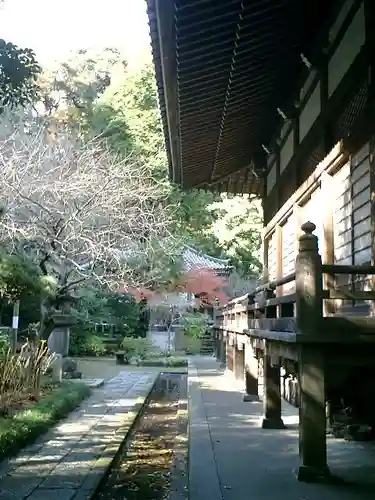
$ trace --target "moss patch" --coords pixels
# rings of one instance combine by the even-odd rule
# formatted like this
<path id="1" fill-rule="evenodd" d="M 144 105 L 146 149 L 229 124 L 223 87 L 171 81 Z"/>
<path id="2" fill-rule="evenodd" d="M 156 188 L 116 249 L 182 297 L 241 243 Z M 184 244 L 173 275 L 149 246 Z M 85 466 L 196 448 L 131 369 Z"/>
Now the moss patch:
<path id="1" fill-rule="evenodd" d="M 16 453 L 25 446 L 33 442 L 53 425 L 60 420 L 65 417 L 79 405 L 91 392 L 85 384 L 65 381 L 62 384 L 54 388 L 43 397 L 41 401 L 26 409 L 17 413 L 11 417 L 0 418 L 0 460 Z"/>

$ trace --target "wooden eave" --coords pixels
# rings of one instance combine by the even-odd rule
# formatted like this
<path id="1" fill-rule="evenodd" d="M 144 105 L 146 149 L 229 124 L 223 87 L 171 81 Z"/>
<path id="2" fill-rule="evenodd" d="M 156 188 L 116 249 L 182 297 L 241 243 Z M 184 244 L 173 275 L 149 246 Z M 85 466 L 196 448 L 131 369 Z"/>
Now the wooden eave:
<path id="1" fill-rule="evenodd" d="M 332 0 L 257 0 L 147 0 L 151 39 L 159 96 L 159 101 L 172 180 L 185 188 L 200 187 L 240 193 L 263 194 L 266 157 L 262 145 L 269 143 L 280 121 L 277 108 L 285 109 L 290 106 L 303 74 L 306 69 L 301 59 L 301 53 L 311 58 L 319 35 L 326 29 L 339 2 Z"/>

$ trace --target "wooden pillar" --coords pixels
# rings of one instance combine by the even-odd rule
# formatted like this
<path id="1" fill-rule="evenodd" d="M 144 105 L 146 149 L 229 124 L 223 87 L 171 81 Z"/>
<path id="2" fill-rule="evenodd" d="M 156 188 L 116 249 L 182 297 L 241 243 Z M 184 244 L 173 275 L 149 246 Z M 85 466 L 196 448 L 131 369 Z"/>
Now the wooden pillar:
<path id="1" fill-rule="evenodd" d="M 300 420 L 299 433 L 300 465 L 297 472 L 297 479 L 303 481 L 314 481 L 330 475 L 327 464 L 325 396 L 325 363 L 324 346 L 313 343 L 309 344 L 309 339 L 314 340 L 325 333 L 322 329 L 322 316 L 323 312 L 322 297 L 322 279 L 321 260 L 318 250 L 318 239 L 313 233 L 315 225 L 309 221 L 300 226 L 303 232 L 299 239 L 299 251 L 296 261 L 296 308 L 297 316 L 296 321 L 299 334 L 305 336 L 305 342 L 300 346 L 299 359 L 299 376 L 300 398 L 299 416 Z"/>
<path id="2" fill-rule="evenodd" d="M 246 393 L 243 399 L 244 402 L 248 402 L 259 401 L 258 382 L 258 360 L 256 355 L 256 351 L 251 344 L 249 340 L 245 346 L 244 350 L 245 366 L 245 387 Z"/>
<path id="3" fill-rule="evenodd" d="M 233 372 L 234 368 L 234 346 L 229 344 L 231 343 L 229 340 L 229 333 L 227 334 L 226 343 L 226 369 L 232 372 Z"/>
<path id="4" fill-rule="evenodd" d="M 221 359 L 221 331 L 217 328 L 214 329 L 215 347 L 215 353 L 216 359 L 219 363 Z"/>
<path id="5" fill-rule="evenodd" d="M 368 55 L 369 69 L 369 94 L 367 109 L 368 116 L 367 119 L 369 123 L 373 124 L 375 116 L 375 33 L 374 29 L 375 15 L 375 6 L 373 0 L 365 0 L 366 26 L 366 43 Z M 372 135 L 369 146 L 370 151 L 370 185 L 371 207 L 371 238 L 372 244 L 371 261 L 371 265 L 375 265 L 375 135 Z M 370 277 L 371 289 L 375 291 L 375 276 Z M 375 301 L 371 301 L 371 315 L 375 317 Z"/>
<path id="6" fill-rule="evenodd" d="M 370 179 L 371 213 L 371 238 L 372 244 L 371 261 L 371 265 L 375 266 L 375 137 L 373 136 L 370 141 Z M 370 280 L 371 284 L 371 290 L 375 290 L 375 276 L 371 276 Z M 371 315 L 375 317 L 375 301 L 371 301 Z"/>
<path id="7" fill-rule="evenodd" d="M 333 217 L 333 202 L 332 198 L 334 190 L 334 184 L 332 176 L 325 172 L 322 174 L 321 189 L 322 204 L 324 202 L 325 207 L 324 211 L 323 220 L 324 242 L 322 256 L 322 262 L 325 264 L 334 264 L 334 240 Z M 325 316 L 333 314 L 335 311 L 335 306 L 333 301 L 326 300 L 323 304 L 323 313 Z M 325 289 L 334 288 L 334 277 L 329 275 L 323 275 L 323 285 Z"/>
<path id="8" fill-rule="evenodd" d="M 297 480 L 309 482 L 324 479 L 330 476 L 330 472 L 327 463 L 326 424 L 325 393 L 325 366 L 324 353 L 320 345 L 304 344 L 300 346 L 299 367 L 300 402 L 299 413 L 299 443 L 300 465 L 297 472 Z"/>
<path id="9" fill-rule="evenodd" d="M 283 276 L 283 228 L 279 225 L 277 225 L 275 230 L 276 234 L 276 279 L 281 279 Z M 283 295 L 283 287 L 278 287 L 275 291 L 276 298 Z M 281 318 L 281 304 L 276 309 L 276 316 Z"/>
<path id="10" fill-rule="evenodd" d="M 268 256 L 269 238 L 266 238 L 264 234 L 263 233 L 262 242 L 262 248 L 263 262 L 262 279 L 265 284 L 268 281 L 269 277 L 269 272 L 268 268 L 269 264 L 268 260 Z"/>
<path id="11" fill-rule="evenodd" d="M 369 68 L 369 84 L 370 82 L 369 95 L 367 109 L 368 116 L 367 119 L 369 123 L 373 124 L 375 116 L 375 34 L 374 30 L 375 10 L 374 2 L 370 0 L 365 0 L 366 24 L 366 42 L 368 54 Z M 375 135 L 372 135 L 369 145 L 370 159 L 370 185 L 371 207 L 371 238 L 372 244 L 371 261 L 371 265 L 375 265 Z M 375 301 L 371 301 L 371 315 L 375 317 Z M 375 290 L 375 276 L 371 276 L 370 281 L 372 290 Z"/>
<path id="12" fill-rule="evenodd" d="M 221 366 L 222 368 L 226 368 L 227 356 L 227 336 L 226 336 L 224 331 L 221 331 L 221 340 L 220 355 Z"/>
<path id="13" fill-rule="evenodd" d="M 262 423 L 262 429 L 284 429 L 285 426 L 281 416 L 281 399 L 280 366 L 280 361 L 279 357 L 272 357 L 270 349 L 270 341 L 265 341 L 263 374 L 264 380 L 264 390 L 263 401 L 264 415 Z"/>
<path id="14" fill-rule="evenodd" d="M 275 185 L 276 189 L 277 205 L 277 212 L 281 207 L 281 193 L 280 191 L 281 187 L 280 176 L 281 178 L 280 159 L 280 148 L 279 144 L 277 144 L 276 151 L 276 163 L 275 161 L 276 175 Z"/>

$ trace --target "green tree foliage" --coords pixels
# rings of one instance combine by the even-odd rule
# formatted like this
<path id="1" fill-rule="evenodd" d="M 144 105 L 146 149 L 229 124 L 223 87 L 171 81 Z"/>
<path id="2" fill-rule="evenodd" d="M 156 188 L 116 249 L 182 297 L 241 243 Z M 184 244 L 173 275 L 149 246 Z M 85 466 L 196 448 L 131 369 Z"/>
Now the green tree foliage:
<path id="1" fill-rule="evenodd" d="M 1 296 L 11 302 L 22 298 L 28 295 L 36 295 L 43 293 L 53 296 L 55 292 L 53 280 L 48 276 L 43 276 L 37 265 L 30 259 L 15 255 L 9 255 L 3 253 L 0 257 L 0 292 Z"/>
<path id="2" fill-rule="evenodd" d="M 262 216 L 262 211 L 260 201 L 255 199 L 247 200 L 237 197 L 231 197 L 223 196 L 222 202 L 217 204 L 221 211 L 221 216 L 213 225 L 212 230 L 219 235 L 220 243 L 235 266 L 240 273 L 245 276 L 258 277 L 262 269 L 260 252 L 261 244 Z"/>
<path id="3" fill-rule="evenodd" d="M 91 130 L 91 136 L 100 137 L 118 153 L 146 162 L 152 167 L 152 175 L 168 184 L 168 167 L 158 106 L 157 92 L 152 63 L 146 64 L 139 69 L 125 71 L 126 65 L 122 60 L 119 53 L 110 49 L 105 49 L 101 52 L 80 51 L 68 61 L 59 64 L 58 68 L 45 72 L 42 79 L 44 91 L 44 104 L 60 122 L 74 127 L 78 125 L 86 131 Z M 164 203 L 175 208 L 173 233 L 179 236 L 183 242 L 196 247 L 214 256 L 222 256 L 225 252 L 218 238 L 211 230 L 212 225 L 220 216 L 220 209 L 208 209 L 212 203 L 221 199 L 217 195 L 201 190 L 182 191 L 177 186 L 169 185 L 169 194 Z"/>
<path id="4" fill-rule="evenodd" d="M 38 81 L 43 114 L 47 114 L 58 123 L 75 129 L 79 128 L 85 131 L 92 118 L 93 110 L 96 102 L 110 84 L 113 76 L 124 73 L 126 65 L 119 51 L 113 48 L 105 48 L 100 51 L 82 49 L 72 53 L 66 61 L 61 61 L 43 71 Z"/>
<path id="5" fill-rule="evenodd" d="M 106 303 L 107 321 L 114 324 L 117 332 L 123 335 L 137 335 L 138 325 L 139 327 L 140 307 L 134 298 L 134 297 L 129 294 L 121 293 L 108 293 L 106 296 Z"/>
<path id="6" fill-rule="evenodd" d="M 108 141 L 111 146 L 123 154 L 133 154 L 141 157 L 153 166 L 154 174 L 167 182 L 168 166 L 164 145 L 164 141 L 158 106 L 157 92 L 153 68 L 151 64 L 147 64 L 140 69 L 128 72 L 124 80 L 114 85 L 110 85 L 99 100 L 95 108 L 91 124 L 94 133 L 99 134 Z M 209 231 L 212 224 L 219 214 L 219 210 L 208 210 L 209 206 L 220 198 L 211 193 L 200 190 L 181 191 L 177 186 L 170 185 L 169 197 L 165 202 L 175 207 L 174 230 L 176 234 L 180 235 L 185 243 L 195 246 L 216 256 L 220 256 L 222 252 L 217 238 Z"/>
<path id="7" fill-rule="evenodd" d="M 41 68 L 36 61 L 34 52 L 28 48 L 20 48 L 11 43 L 0 39 L 0 111 L 7 107 L 11 107 L 24 106 L 32 102 L 36 99 L 38 91 L 37 78 L 41 70 Z"/>
<path id="8" fill-rule="evenodd" d="M 176 207 L 174 226 L 175 233 L 181 236 L 184 242 L 197 248 L 213 256 L 231 258 L 233 263 L 241 274 L 256 276 L 260 269 L 260 260 L 259 253 L 260 247 L 261 209 L 259 203 L 253 201 L 249 202 L 239 197 L 232 197 L 230 203 L 228 197 L 215 195 L 198 189 L 183 191 L 176 186 L 171 185 L 167 202 Z M 153 163 L 155 174 L 167 178 L 168 173 L 167 162 L 159 112 L 157 104 L 157 92 L 152 64 L 148 64 L 138 70 L 127 74 L 125 79 L 115 85 L 110 85 L 99 100 L 94 110 L 92 121 L 92 129 L 106 138 L 112 147 L 126 154 L 133 152 L 144 157 L 147 161 Z"/>

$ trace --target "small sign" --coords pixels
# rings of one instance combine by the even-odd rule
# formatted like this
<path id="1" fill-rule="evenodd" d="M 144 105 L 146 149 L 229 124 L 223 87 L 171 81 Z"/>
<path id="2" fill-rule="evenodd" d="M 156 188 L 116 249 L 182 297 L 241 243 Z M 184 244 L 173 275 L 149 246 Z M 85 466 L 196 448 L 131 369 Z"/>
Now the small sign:
<path id="1" fill-rule="evenodd" d="M 18 329 L 19 321 L 19 316 L 13 316 L 12 323 L 12 328 L 14 329 Z"/>

